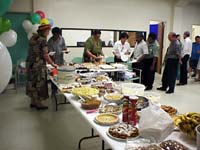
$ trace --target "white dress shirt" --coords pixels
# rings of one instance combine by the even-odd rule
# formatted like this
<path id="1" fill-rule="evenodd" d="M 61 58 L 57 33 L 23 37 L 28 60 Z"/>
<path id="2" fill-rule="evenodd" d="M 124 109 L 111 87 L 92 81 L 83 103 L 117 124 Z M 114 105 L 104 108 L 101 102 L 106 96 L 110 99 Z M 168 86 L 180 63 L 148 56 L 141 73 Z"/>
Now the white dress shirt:
<path id="1" fill-rule="evenodd" d="M 184 39 L 183 45 L 183 49 L 181 55 L 182 53 L 182 57 L 183 57 L 188 54 L 189 55 L 191 55 L 192 49 L 192 42 L 190 38 L 188 37 Z"/>
<path id="2" fill-rule="evenodd" d="M 147 43 L 143 40 L 139 43 L 136 43 L 134 50 L 134 53 L 133 58 L 138 60 L 143 54 L 149 54 L 148 49 Z"/>
<path id="3" fill-rule="evenodd" d="M 113 48 L 115 53 L 120 56 L 123 54 L 128 53 L 126 52 L 130 53 L 131 52 L 130 45 L 128 42 L 126 42 L 123 44 L 122 45 L 121 40 L 120 40 L 116 42 L 115 43 Z"/>

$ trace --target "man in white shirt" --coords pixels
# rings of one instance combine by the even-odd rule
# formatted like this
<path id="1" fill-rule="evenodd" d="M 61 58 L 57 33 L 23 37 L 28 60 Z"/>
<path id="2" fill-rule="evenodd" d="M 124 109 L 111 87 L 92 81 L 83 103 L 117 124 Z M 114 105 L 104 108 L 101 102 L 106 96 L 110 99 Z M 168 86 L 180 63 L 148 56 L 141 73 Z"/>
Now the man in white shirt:
<path id="1" fill-rule="evenodd" d="M 187 31 L 183 33 L 184 40 L 183 45 L 183 49 L 181 53 L 181 57 L 182 57 L 181 59 L 182 63 L 180 67 L 180 79 L 178 84 L 176 85 L 186 85 L 187 83 L 187 73 L 188 75 L 187 67 L 188 61 L 190 57 L 192 49 L 192 42 L 190 38 L 189 39 L 190 35 L 190 33 L 191 32 Z"/>
<path id="2" fill-rule="evenodd" d="M 120 40 L 116 42 L 115 43 L 113 49 L 114 49 L 113 51 L 114 57 L 114 61 L 117 62 L 122 62 L 125 61 L 121 58 L 125 55 L 126 55 L 128 59 L 128 56 L 130 53 L 131 52 L 130 45 L 127 41 L 128 37 L 129 37 L 127 33 L 124 32 L 120 34 Z"/>
<path id="3" fill-rule="evenodd" d="M 137 61 L 132 64 L 133 71 L 135 71 L 134 68 L 137 69 L 141 69 L 142 71 L 142 75 L 141 80 L 143 84 L 144 71 L 145 73 L 144 69 L 144 65 L 145 57 L 149 54 L 148 49 L 147 43 L 144 41 L 144 37 L 143 34 L 138 32 L 137 34 L 136 32 L 136 43 L 133 54 L 132 55 L 133 59 L 134 59 Z"/>

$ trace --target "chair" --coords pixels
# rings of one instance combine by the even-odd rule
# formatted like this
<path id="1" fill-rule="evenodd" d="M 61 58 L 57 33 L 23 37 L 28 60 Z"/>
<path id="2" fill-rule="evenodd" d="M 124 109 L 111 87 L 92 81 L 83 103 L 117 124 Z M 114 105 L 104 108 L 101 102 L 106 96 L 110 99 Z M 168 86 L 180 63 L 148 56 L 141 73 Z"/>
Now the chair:
<path id="1" fill-rule="evenodd" d="M 106 63 L 114 63 L 114 57 L 107 57 L 106 59 Z"/>
<path id="2" fill-rule="evenodd" d="M 24 59 L 19 59 L 21 60 L 18 60 L 16 65 L 15 72 L 15 82 L 16 90 L 18 86 L 21 85 L 25 84 L 26 82 L 26 63 Z"/>
<path id="3" fill-rule="evenodd" d="M 73 64 L 74 63 L 81 64 L 82 62 L 82 58 L 80 57 L 76 57 L 72 59 Z"/>

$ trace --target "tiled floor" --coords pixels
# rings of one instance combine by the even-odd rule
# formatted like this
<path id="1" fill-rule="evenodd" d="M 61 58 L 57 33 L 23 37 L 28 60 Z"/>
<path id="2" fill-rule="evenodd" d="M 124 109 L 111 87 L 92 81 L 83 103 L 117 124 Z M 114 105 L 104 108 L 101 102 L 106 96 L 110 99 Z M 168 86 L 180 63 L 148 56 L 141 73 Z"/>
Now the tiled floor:
<path id="1" fill-rule="evenodd" d="M 29 103 L 29 99 L 25 94 L 25 92 L 23 88 L 17 92 L 11 90 L 7 91 L 0 95 L 0 150 L 77 150 L 78 141 L 81 137 L 85 136 L 90 135 L 90 128 L 87 123 L 77 112 L 71 105 L 64 105 L 59 107 L 59 111 L 57 112 L 54 111 L 53 104 L 50 99 L 49 102 L 50 109 L 46 111 L 37 111 L 28 107 Z M 188 86 L 176 87 L 175 94 L 167 95 L 163 92 L 159 92 L 161 96 L 160 103 L 172 105 L 178 109 L 180 113 L 192 111 L 200 112 L 200 83 L 190 80 Z M 101 140 L 98 138 L 83 142 L 83 149 L 88 150 L 96 150 L 101 149 Z M 158 87 L 160 83 L 160 76 L 156 76 L 157 80 L 154 87 Z M 152 91 L 156 91 L 155 89 Z"/>

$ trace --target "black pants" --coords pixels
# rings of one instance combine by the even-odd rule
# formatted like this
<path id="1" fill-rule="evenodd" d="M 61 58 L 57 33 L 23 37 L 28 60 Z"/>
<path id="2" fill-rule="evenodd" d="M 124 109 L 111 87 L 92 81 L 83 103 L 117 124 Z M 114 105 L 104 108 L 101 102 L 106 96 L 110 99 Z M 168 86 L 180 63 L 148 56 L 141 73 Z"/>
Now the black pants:
<path id="1" fill-rule="evenodd" d="M 169 86 L 169 91 L 174 91 L 176 79 L 178 66 L 178 59 L 174 59 L 168 58 L 166 61 L 166 62 L 162 78 L 162 87 L 167 89 Z"/>
<path id="2" fill-rule="evenodd" d="M 189 55 L 186 55 L 181 59 L 182 63 L 180 67 L 180 81 L 178 81 L 182 84 L 187 84 L 187 75 L 188 73 L 187 68 L 187 64 L 189 59 Z"/>
<path id="3" fill-rule="evenodd" d="M 141 82 L 143 85 L 144 81 L 144 75 L 145 71 L 144 68 L 145 70 L 144 66 L 145 62 L 144 64 L 145 61 L 144 60 L 140 61 L 142 62 L 132 63 L 133 72 L 136 72 L 136 74 L 138 77 L 140 72 L 136 70 L 134 70 L 134 68 L 142 70 L 141 77 Z"/>
<path id="4" fill-rule="evenodd" d="M 155 73 L 157 64 L 156 62 L 154 69 L 152 71 L 151 68 L 153 62 L 153 58 L 148 58 L 150 59 L 145 59 L 144 70 L 144 85 L 147 87 L 152 88 L 153 86 L 154 81 L 155 77 Z"/>
<path id="5" fill-rule="evenodd" d="M 114 60 L 114 62 L 124 62 L 120 59 L 122 58 L 117 58 L 115 55 Z"/>

